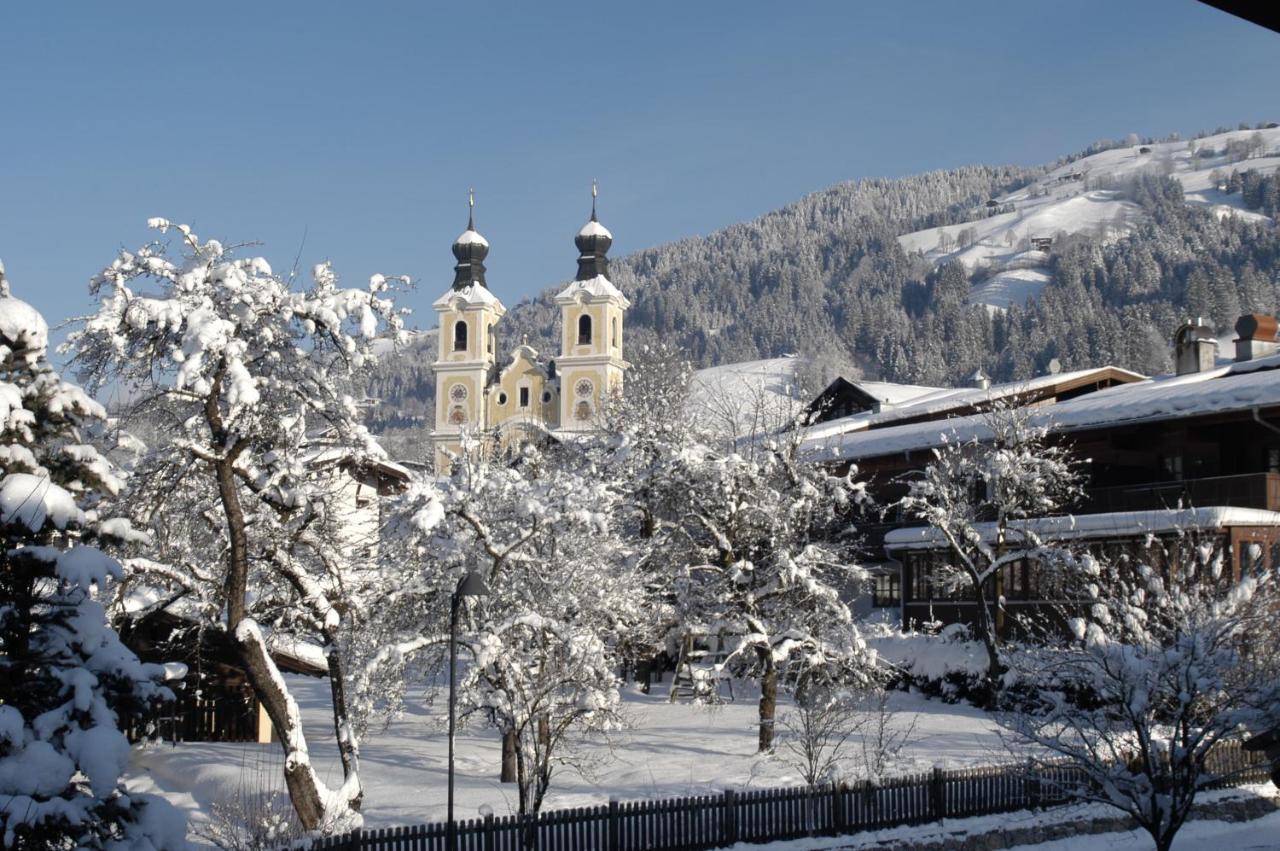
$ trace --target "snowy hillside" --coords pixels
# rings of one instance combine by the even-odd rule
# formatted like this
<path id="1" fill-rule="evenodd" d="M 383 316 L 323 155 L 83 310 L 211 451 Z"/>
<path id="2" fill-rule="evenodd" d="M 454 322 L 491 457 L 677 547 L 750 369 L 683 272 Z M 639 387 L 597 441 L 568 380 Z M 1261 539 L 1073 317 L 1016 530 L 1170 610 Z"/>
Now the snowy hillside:
<path id="1" fill-rule="evenodd" d="M 1058 240 L 1065 235 L 1086 235 L 1106 242 L 1126 235 L 1146 216 L 1137 204 L 1122 197 L 1120 190 L 1127 179 L 1144 172 L 1170 175 L 1182 185 L 1188 205 L 1208 208 L 1221 216 L 1233 215 L 1250 220 L 1266 220 L 1265 216 L 1245 209 L 1239 194 L 1229 195 L 1214 187 L 1213 173 L 1252 170 L 1270 173 L 1280 167 L 1280 127 L 1257 130 L 1238 130 L 1189 141 L 1158 142 L 1106 150 L 1059 166 L 1023 188 L 995 197 L 974 211 L 974 221 L 915 231 L 898 237 L 904 251 L 917 252 L 937 264 L 957 260 L 976 278 L 971 300 L 998 310 L 1035 297 L 1050 280 L 1047 270 L 1048 254 L 1034 249 L 1038 239 Z M 1238 150 L 1255 146 L 1248 159 L 1239 159 Z M 988 210 L 1001 211 L 980 219 Z"/>
<path id="2" fill-rule="evenodd" d="M 691 416 L 705 428 L 720 437 L 732 439 L 773 431 L 793 421 L 802 406 L 798 370 L 803 363 L 802 359 L 792 356 L 730 364 L 699 370 L 692 376 L 688 403 Z"/>

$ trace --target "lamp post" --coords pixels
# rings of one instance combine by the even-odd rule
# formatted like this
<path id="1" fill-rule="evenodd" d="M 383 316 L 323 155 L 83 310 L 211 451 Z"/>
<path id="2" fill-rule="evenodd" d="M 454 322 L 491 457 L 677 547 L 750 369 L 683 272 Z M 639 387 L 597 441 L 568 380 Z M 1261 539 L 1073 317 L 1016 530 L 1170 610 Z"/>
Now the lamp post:
<path id="1" fill-rule="evenodd" d="M 450 604 L 450 638 L 448 742 L 447 829 L 449 851 L 457 851 L 457 838 L 454 818 L 455 734 L 456 692 L 457 642 L 458 611 L 463 597 L 488 596 L 488 589 L 479 573 L 470 572 L 461 579 L 451 597 Z"/>

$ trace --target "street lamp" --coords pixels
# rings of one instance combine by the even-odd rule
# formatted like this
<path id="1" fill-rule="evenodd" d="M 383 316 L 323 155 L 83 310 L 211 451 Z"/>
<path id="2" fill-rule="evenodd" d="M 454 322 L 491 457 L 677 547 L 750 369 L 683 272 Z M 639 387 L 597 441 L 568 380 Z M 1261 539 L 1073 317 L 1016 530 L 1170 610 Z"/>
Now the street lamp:
<path id="1" fill-rule="evenodd" d="M 454 819 L 455 731 L 457 647 L 457 630 L 458 614 L 461 601 L 464 597 L 487 596 L 489 592 L 480 574 L 470 571 L 461 579 L 451 597 L 450 604 L 450 639 L 448 743 L 448 774 L 447 817 L 448 851 L 456 851 L 457 845 L 456 827 Z"/>

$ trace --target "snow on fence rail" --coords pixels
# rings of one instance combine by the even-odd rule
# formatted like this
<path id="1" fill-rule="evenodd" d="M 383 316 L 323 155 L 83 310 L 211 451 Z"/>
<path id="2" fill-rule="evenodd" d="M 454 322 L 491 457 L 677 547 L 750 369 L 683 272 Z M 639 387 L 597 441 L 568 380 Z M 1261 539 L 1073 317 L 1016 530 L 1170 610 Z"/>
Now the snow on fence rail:
<path id="1" fill-rule="evenodd" d="M 1081 772 L 1065 765 L 1034 766 L 1025 764 L 930 772 L 897 777 L 874 786 L 864 782 L 852 786 L 802 787 L 744 791 L 726 790 L 721 794 L 651 801 L 611 802 L 607 805 L 545 812 L 534 818 L 511 816 L 464 820 L 456 824 L 458 851 L 628 851 L 695 851 L 726 847 L 739 842 L 759 843 L 812 836 L 828 836 L 932 822 L 945 818 L 980 816 L 1066 804 L 1070 799 L 1068 789 L 1084 780 Z M 447 824 L 436 823 L 356 832 L 313 840 L 310 851 L 449 851 Z M 1268 767 L 1258 754 L 1243 751 L 1236 742 L 1215 749 L 1207 766 L 1216 777 L 1211 789 L 1267 780 Z"/>

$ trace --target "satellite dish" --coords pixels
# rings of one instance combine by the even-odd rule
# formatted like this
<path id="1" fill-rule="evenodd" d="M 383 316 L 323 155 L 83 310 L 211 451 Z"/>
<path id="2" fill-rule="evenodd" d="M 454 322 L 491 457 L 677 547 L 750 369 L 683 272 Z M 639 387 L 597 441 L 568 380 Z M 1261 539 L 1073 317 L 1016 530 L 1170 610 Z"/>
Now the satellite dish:
<path id="1" fill-rule="evenodd" d="M 1056 375 L 1062 372 L 1062 365 L 1057 357 L 1051 359 L 1048 365 L 1048 373 L 1052 375 Z"/>

